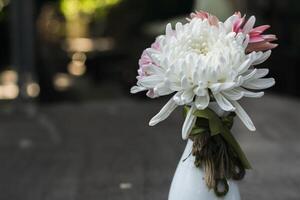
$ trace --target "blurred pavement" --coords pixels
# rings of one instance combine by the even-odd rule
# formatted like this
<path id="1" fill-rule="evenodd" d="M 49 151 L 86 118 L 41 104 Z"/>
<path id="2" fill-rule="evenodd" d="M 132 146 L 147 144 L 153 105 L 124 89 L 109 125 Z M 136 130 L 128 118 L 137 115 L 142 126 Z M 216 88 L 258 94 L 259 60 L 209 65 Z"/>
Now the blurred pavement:
<path id="1" fill-rule="evenodd" d="M 0 200 L 166 200 L 171 181 L 185 144 L 181 139 L 180 129 L 183 121 L 180 108 L 164 122 L 154 127 L 148 127 L 148 121 L 162 107 L 166 100 L 141 101 L 134 99 L 121 98 L 119 99 L 85 103 L 64 103 L 39 106 L 37 110 L 28 115 L 21 112 L 0 113 Z M 300 100 L 270 95 L 260 99 L 248 99 L 243 104 L 252 118 L 257 128 L 257 132 L 251 134 L 238 120 L 234 130 L 254 169 L 248 172 L 244 180 L 240 184 L 242 200 L 299 200 L 300 196 L 300 147 L 299 143 L 300 117 Z"/>

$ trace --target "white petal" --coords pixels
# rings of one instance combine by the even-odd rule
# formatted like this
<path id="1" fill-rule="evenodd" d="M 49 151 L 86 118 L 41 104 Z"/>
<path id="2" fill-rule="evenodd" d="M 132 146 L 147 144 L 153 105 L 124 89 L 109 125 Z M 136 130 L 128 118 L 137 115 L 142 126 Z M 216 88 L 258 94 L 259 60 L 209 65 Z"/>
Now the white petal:
<path id="1" fill-rule="evenodd" d="M 263 68 L 261 69 L 256 69 L 256 73 L 252 76 L 250 77 L 246 80 L 245 81 L 245 82 L 249 82 L 253 80 L 261 78 L 265 76 L 269 73 L 269 69 Z"/>
<path id="2" fill-rule="evenodd" d="M 253 78 L 254 76 L 257 72 L 257 69 L 253 69 L 255 70 L 250 70 L 246 71 L 249 73 L 245 75 L 243 73 L 243 79 L 245 82 L 249 80 L 251 80 L 252 76 Z"/>
<path id="3" fill-rule="evenodd" d="M 242 85 L 244 83 L 244 79 L 243 76 L 239 76 L 236 81 L 236 86 L 235 84 L 236 87 Z"/>
<path id="4" fill-rule="evenodd" d="M 152 48 L 148 48 L 144 51 L 146 51 L 147 55 L 151 57 L 153 55 L 155 55 L 159 53 L 159 51 L 155 49 Z"/>
<path id="5" fill-rule="evenodd" d="M 257 59 L 258 55 L 258 53 L 254 51 L 246 55 L 246 58 L 250 58 L 252 63 Z"/>
<path id="6" fill-rule="evenodd" d="M 262 56 L 253 62 L 253 65 L 257 65 L 262 63 L 267 60 L 270 56 L 272 51 L 271 50 L 267 50 L 269 51 L 264 52 Z"/>
<path id="7" fill-rule="evenodd" d="M 263 78 L 261 79 L 256 79 L 252 81 L 244 83 L 242 86 L 249 89 L 256 89 L 254 90 L 265 89 L 271 87 L 275 84 L 275 82 L 274 78 Z"/>
<path id="8" fill-rule="evenodd" d="M 196 109 L 195 105 L 194 105 L 190 108 L 189 112 L 188 112 L 183 125 L 182 130 L 182 137 L 184 140 L 188 139 L 190 133 L 196 121 L 197 117 L 193 115 L 193 114 Z"/>
<path id="9" fill-rule="evenodd" d="M 228 111 L 234 111 L 235 109 L 231 103 L 221 94 L 219 93 L 215 93 L 217 94 L 213 94 L 218 104 L 223 110 Z"/>
<path id="10" fill-rule="evenodd" d="M 253 51 L 252 54 L 253 52 L 253 57 L 252 61 L 255 62 L 255 61 L 260 59 L 264 54 L 265 53 L 261 51 L 257 52 Z"/>
<path id="11" fill-rule="evenodd" d="M 154 99 L 152 98 L 156 98 L 160 96 L 157 94 L 152 90 L 148 90 L 148 92 L 146 94 L 148 97 Z"/>
<path id="12" fill-rule="evenodd" d="M 143 91 L 148 90 L 144 87 L 138 86 L 133 86 L 130 90 L 131 93 L 133 94 Z"/>
<path id="13" fill-rule="evenodd" d="M 171 98 L 164 107 L 160 110 L 158 114 L 157 114 L 150 120 L 149 125 L 152 126 L 153 126 L 162 121 L 166 119 L 175 109 L 178 105 L 177 105 L 173 99 L 174 98 Z"/>
<path id="14" fill-rule="evenodd" d="M 184 103 L 181 98 L 183 91 L 181 91 L 177 92 L 173 97 L 174 102 L 175 101 L 177 105 L 184 105 Z"/>
<path id="15" fill-rule="evenodd" d="M 177 22 L 175 26 L 175 28 L 177 32 L 181 31 L 183 27 L 182 23 L 178 22 Z"/>
<path id="16" fill-rule="evenodd" d="M 241 74 L 248 70 L 252 63 L 252 60 L 249 58 L 243 62 L 238 69 L 238 72 Z"/>
<path id="17" fill-rule="evenodd" d="M 248 34 L 253 27 L 255 23 L 256 19 L 255 16 L 251 16 L 246 23 L 243 28 L 243 33 Z"/>
<path id="18" fill-rule="evenodd" d="M 162 82 L 163 80 L 162 76 L 154 75 L 150 76 L 144 77 L 138 80 L 138 84 L 146 88 L 153 88 L 158 84 Z"/>
<path id="19" fill-rule="evenodd" d="M 185 89 L 189 88 L 191 85 L 189 83 L 188 78 L 187 80 L 186 76 L 183 76 L 181 80 L 181 87 Z"/>
<path id="20" fill-rule="evenodd" d="M 191 100 L 192 102 L 195 95 L 192 89 L 188 89 L 190 90 L 186 90 L 182 93 L 181 98 L 181 100 L 185 103 L 183 104 L 187 104 L 191 102 Z"/>
<path id="21" fill-rule="evenodd" d="M 206 96 L 197 96 L 195 100 L 195 104 L 197 109 L 202 110 L 206 108 L 208 106 L 209 102 L 210 99 L 208 94 L 204 95 Z"/>
<path id="22" fill-rule="evenodd" d="M 236 85 L 236 83 L 234 82 L 227 82 L 225 83 L 219 83 L 211 84 L 211 86 L 209 86 L 209 87 L 213 93 L 217 93 L 221 91 L 230 89 Z"/>
<path id="23" fill-rule="evenodd" d="M 236 15 L 233 15 L 231 16 L 227 19 L 226 20 L 224 23 L 225 28 L 229 31 L 231 31 L 233 26 L 233 23 L 237 17 Z"/>
<path id="24" fill-rule="evenodd" d="M 180 83 L 175 81 L 171 81 L 168 83 L 171 90 L 176 91 L 180 91 L 182 88 Z"/>
<path id="25" fill-rule="evenodd" d="M 173 92 L 170 88 L 171 87 L 168 87 L 164 82 L 159 84 L 153 89 L 155 91 L 153 92 L 159 96 L 162 96 L 170 94 Z"/>
<path id="26" fill-rule="evenodd" d="M 245 39 L 243 43 L 243 47 L 246 49 L 249 43 L 250 38 L 248 34 L 247 34 Z"/>
<path id="27" fill-rule="evenodd" d="M 207 94 L 207 89 L 199 86 L 197 87 L 193 90 L 196 95 L 199 96 L 203 96 Z"/>
<path id="28" fill-rule="evenodd" d="M 193 79 L 193 83 L 198 83 L 199 82 L 200 74 L 199 76 L 199 71 L 200 71 L 198 66 L 194 68 L 192 74 Z"/>
<path id="29" fill-rule="evenodd" d="M 172 36 L 173 32 L 172 27 L 170 23 L 168 23 L 166 27 L 166 31 L 164 32 L 166 32 L 166 36 Z"/>
<path id="30" fill-rule="evenodd" d="M 237 115 L 249 130 L 253 131 L 257 130 L 256 129 L 252 121 L 248 115 L 245 111 L 240 105 L 237 101 L 232 101 L 232 103 L 235 107 L 236 108 L 235 112 Z"/>
<path id="31" fill-rule="evenodd" d="M 256 80 L 261 78 L 265 76 L 269 73 L 269 69 L 263 68 L 261 69 L 248 70 L 247 72 L 243 74 L 243 81 L 244 79 L 243 83 L 245 84 L 247 83 L 256 81 Z M 247 73 L 249 74 L 246 74 Z"/>
<path id="32" fill-rule="evenodd" d="M 150 64 L 152 65 L 149 65 L 146 69 L 146 71 L 147 73 L 152 75 L 153 74 L 155 75 L 160 74 L 164 75 L 165 72 L 164 71 L 161 67 L 154 65 Z"/>
<path id="33" fill-rule="evenodd" d="M 263 96 L 264 94 L 264 92 L 252 92 L 245 89 L 241 87 L 237 87 L 239 88 L 234 88 L 233 91 L 240 92 L 242 92 L 244 97 L 255 98 L 259 98 Z"/>
<path id="34" fill-rule="evenodd" d="M 226 97 L 233 100 L 238 100 L 242 98 L 244 94 L 242 93 L 244 92 L 240 91 L 232 89 L 233 90 L 222 91 L 222 94 Z"/>
<path id="35" fill-rule="evenodd" d="M 231 32 L 229 33 L 224 37 L 229 38 L 233 38 L 237 35 L 236 34 L 235 32 Z"/>

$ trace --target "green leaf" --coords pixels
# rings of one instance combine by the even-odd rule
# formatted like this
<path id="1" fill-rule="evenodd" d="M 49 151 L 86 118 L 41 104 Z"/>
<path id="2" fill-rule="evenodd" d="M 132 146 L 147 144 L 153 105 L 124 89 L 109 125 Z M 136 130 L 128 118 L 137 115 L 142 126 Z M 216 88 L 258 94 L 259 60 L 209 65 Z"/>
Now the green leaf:
<path id="1" fill-rule="evenodd" d="M 234 150 L 237 154 L 243 165 L 245 169 L 250 169 L 252 168 L 250 163 L 246 157 L 246 156 L 238 143 L 227 127 L 224 127 L 224 128 L 221 134 L 223 137 L 227 142 Z"/>
<path id="2" fill-rule="evenodd" d="M 185 118 L 190 108 L 188 106 L 184 106 L 183 111 L 184 116 Z"/>
<path id="3" fill-rule="evenodd" d="M 218 116 L 218 115 L 208 108 L 207 108 L 203 110 L 198 110 L 194 112 L 194 115 L 200 118 L 203 118 L 208 119 L 209 123 L 209 126 L 212 137 L 214 135 L 220 134 L 223 129 L 222 121 L 221 120 Z"/>
<path id="4" fill-rule="evenodd" d="M 207 132 L 207 129 L 199 127 L 194 127 L 191 132 L 191 135 L 196 135 L 201 134 Z"/>
<path id="5" fill-rule="evenodd" d="M 222 117 L 222 121 L 225 126 L 230 130 L 232 128 L 234 119 L 234 117 L 237 115 L 233 112 L 232 111 L 229 115 Z"/>

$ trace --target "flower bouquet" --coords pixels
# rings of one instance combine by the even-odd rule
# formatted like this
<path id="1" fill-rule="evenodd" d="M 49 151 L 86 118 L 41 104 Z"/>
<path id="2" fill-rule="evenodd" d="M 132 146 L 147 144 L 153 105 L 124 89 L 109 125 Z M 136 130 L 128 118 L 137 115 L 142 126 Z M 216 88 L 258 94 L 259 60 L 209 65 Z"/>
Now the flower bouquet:
<path id="1" fill-rule="evenodd" d="M 182 128 L 182 139 L 188 139 L 187 147 L 179 164 L 173 180 L 169 196 L 169 200 L 213 199 L 219 197 L 224 197 L 228 199 L 239 199 L 238 189 L 235 184 L 235 180 L 241 180 L 245 174 L 245 170 L 251 168 L 250 164 L 231 131 L 235 115 L 239 118 L 249 130 L 255 131 L 255 127 L 250 118 L 238 102 L 242 97 L 256 98 L 264 96 L 264 92 L 258 91 L 273 86 L 275 82 L 273 78 L 264 78 L 268 73 L 268 69 L 258 69 L 254 67 L 264 62 L 271 54 L 271 50 L 277 46 L 272 41 L 276 40 L 276 35 L 262 34 L 271 26 L 265 25 L 254 27 L 256 17 L 252 16 L 247 20 L 238 12 L 229 17 L 225 22 L 221 22 L 218 18 L 204 11 L 192 13 L 185 24 L 177 23 L 174 29 L 168 24 L 164 35 L 158 36 L 153 44 L 144 51 L 140 59 L 136 86 L 131 88 L 131 93 L 147 91 L 147 97 L 154 98 L 166 95 L 174 94 L 163 108 L 151 119 L 149 125 L 153 126 L 167 118 L 179 105 L 184 107 L 185 118 Z"/>

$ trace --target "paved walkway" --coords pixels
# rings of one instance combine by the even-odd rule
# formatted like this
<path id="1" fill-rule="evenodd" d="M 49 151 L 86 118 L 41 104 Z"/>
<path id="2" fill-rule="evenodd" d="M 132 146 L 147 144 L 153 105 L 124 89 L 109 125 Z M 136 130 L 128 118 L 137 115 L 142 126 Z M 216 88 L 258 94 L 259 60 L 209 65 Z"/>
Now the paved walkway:
<path id="1" fill-rule="evenodd" d="M 26 116 L 20 112 L 6 113 L 0 113 L 0 200 L 167 200 L 169 186 L 178 161 L 184 148 L 185 142 L 181 140 L 180 132 L 182 116 L 179 108 L 169 119 L 155 127 L 147 127 L 148 120 L 160 109 L 164 102 L 160 100 L 142 102 L 137 99 L 121 99 L 77 104 L 63 104 L 42 106 L 36 110 L 30 108 Z M 236 135 L 253 166 L 254 170 L 248 172 L 246 178 L 240 184 L 243 200 L 300 200 L 300 147 L 299 143 L 300 135 L 300 99 L 292 99 L 276 96 L 267 96 L 261 99 L 247 101 L 246 106 L 256 125 L 258 131 L 250 134 L 237 120 L 235 129 Z"/>

